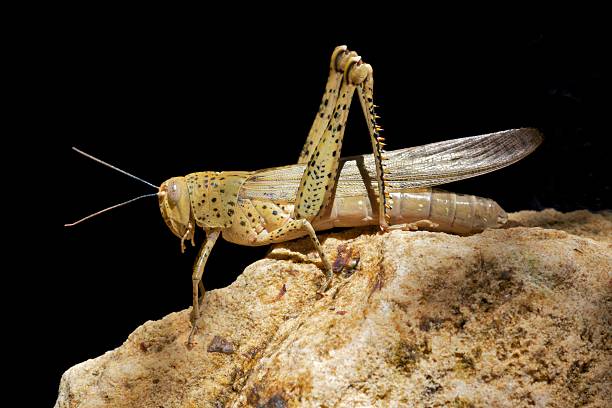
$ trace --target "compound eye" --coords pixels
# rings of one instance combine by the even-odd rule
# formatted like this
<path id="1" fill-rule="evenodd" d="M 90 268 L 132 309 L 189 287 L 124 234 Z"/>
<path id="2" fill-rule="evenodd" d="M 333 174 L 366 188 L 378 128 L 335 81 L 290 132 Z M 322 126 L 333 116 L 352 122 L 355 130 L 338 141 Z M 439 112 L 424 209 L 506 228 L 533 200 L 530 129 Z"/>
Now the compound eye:
<path id="1" fill-rule="evenodd" d="M 176 182 L 172 182 L 168 185 L 168 189 L 167 193 L 168 199 L 171 205 L 175 205 L 179 202 L 180 194 L 180 189 L 177 183 Z"/>

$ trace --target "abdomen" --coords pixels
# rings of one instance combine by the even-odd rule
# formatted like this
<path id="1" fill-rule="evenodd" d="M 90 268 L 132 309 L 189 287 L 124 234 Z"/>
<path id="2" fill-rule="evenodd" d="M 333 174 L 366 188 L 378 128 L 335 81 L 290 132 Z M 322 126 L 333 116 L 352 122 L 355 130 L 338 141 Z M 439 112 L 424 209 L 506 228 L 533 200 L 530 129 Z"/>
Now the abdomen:
<path id="1" fill-rule="evenodd" d="M 470 195 L 458 194 L 429 188 L 390 193 L 393 203 L 390 213 L 390 225 L 409 224 L 423 220 L 427 220 L 438 225 L 426 227 L 430 230 L 446 232 L 457 234 L 468 234 L 480 232 L 487 228 L 494 228 L 502 226 L 507 220 L 507 216 L 504 210 L 493 200 Z M 375 202 L 374 209 L 368 196 L 347 196 L 336 197 L 330 210 L 312 223 L 316 230 L 322 230 L 337 227 L 352 227 L 378 224 L 378 207 Z"/>

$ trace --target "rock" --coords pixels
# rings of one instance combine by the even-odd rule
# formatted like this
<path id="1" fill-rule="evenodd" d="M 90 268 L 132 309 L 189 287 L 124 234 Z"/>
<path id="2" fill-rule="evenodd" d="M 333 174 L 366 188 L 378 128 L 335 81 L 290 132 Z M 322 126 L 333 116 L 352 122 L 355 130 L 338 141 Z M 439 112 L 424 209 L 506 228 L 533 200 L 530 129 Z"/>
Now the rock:
<path id="1" fill-rule="evenodd" d="M 468 237 L 426 232 L 394 232 L 380 235 L 373 229 L 350 230 L 323 236 L 325 251 L 330 254 L 338 274 L 332 287 L 323 298 L 315 293 L 323 280 L 316 253 L 306 239 L 275 246 L 266 258 L 253 264 L 229 287 L 208 292 L 194 349 L 185 347 L 189 328 L 189 310 L 173 313 L 160 320 L 147 322 L 133 332 L 121 347 L 70 368 L 62 377 L 56 407 L 147 407 L 436 406 L 472 407 L 575 406 L 603 407 L 612 405 L 611 326 L 612 220 L 610 213 L 594 214 L 582 211 L 566 214 L 550 211 L 512 213 L 511 222 L 529 226 L 494 230 Z"/>
<path id="2" fill-rule="evenodd" d="M 606 211 L 599 213 L 594 213 L 584 210 L 576 211 L 568 213 L 562 213 L 553 209 L 547 209 L 541 212 L 531 211 L 522 211 L 515 213 L 509 215 L 509 223 L 508 227 L 515 226 L 538 227 L 562 230 L 575 235 L 586 237 L 605 242 L 612 243 L 612 234 L 610 225 L 612 221 L 612 211 Z"/>

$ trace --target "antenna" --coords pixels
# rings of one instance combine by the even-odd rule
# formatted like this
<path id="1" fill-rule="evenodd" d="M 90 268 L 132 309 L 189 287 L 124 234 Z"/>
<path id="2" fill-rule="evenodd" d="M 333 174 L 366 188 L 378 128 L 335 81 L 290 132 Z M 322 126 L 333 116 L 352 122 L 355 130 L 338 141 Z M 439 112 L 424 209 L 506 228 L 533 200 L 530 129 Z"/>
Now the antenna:
<path id="1" fill-rule="evenodd" d="M 85 217 L 77 221 L 72 223 L 64 224 L 65 227 L 69 227 L 74 226 L 80 223 L 110 210 L 123 206 L 135 201 L 146 197 L 157 196 L 159 193 L 151 193 L 134 198 L 124 202 L 112 206 L 96 212 Z"/>
<path id="2" fill-rule="evenodd" d="M 85 217 L 77 221 L 72 223 L 64 224 L 65 227 L 69 227 L 74 226 L 82 222 L 99 215 L 103 213 L 122 206 L 126 205 L 135 201 L 147 197 L 156 196 L 160 193 L 152 193 L 150 194 L 146 194 L 126 201 L 112 206 L 96 212 Z M 72 147 L 73 150 L 82 155 L 108 167 L 148 185 L 156 189 L 159 189 L 159 187 L 151 183 L 140 178 L 106 162 L 82 151 L 75 147 Z"/>
<path id="3" fill-rule="evenodd" d="M 82 155 L 119 172 L 130 177 L 142 182 L 154 188 L 159 189 L 159 186 L 157 186 L 136 176 L 129 173 L 110 164 L 105 162 L 104 161 L 84 152 L 75 147 L 72 147 L 72 150 L 76 151 L 78 153 L 82 154 Z"/>

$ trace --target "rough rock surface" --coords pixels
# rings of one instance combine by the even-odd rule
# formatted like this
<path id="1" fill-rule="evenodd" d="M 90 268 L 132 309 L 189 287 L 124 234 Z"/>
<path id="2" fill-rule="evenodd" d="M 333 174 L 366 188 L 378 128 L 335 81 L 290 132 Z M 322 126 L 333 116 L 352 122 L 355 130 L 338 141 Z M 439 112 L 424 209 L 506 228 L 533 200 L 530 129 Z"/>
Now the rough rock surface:
<path id="1" fill-rule="evenodd" d="M 185 344 L 189 330 L 189 310 L 173 313 L 158 321 L 150 321 L 135 330 L 121 347 L 69 369 L 62 377 L 56 407 L 268 407 L 311 406 L 324 407 L 387 406 L 612 407 L 611 299 L 612 253 L 612 216 L 581 211 L 567 214 L 549 211 L 512 213 L 512 222 L 528 226 L 488 231 L 468 237 L 426 232 L 394 232 L 382 235 L 371 229 L 352 230 L 323 236 L 325 250 L 334 260 L 338 278 L 324 298 L 315 293 L 323 280 L 315 253 L 306 239 L 276 246 L 266 258 L 253 264 L 228 288 L 208 292 L 195 347 L 189 350 Z"/>

